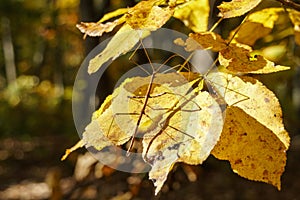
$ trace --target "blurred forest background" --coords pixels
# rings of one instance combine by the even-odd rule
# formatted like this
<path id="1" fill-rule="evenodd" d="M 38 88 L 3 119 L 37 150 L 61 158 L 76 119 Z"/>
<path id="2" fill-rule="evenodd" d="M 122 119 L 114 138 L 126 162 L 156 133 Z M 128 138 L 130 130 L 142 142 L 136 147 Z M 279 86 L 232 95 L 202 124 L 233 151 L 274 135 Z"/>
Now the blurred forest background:
<path id="1" fill-rule="evenodd" d="M 74 26 L 81 21 L 98 21 L 103 14 L 121 7 L 131 6 L 138 2 L 133 0 L 59 0 L 1 0 L 0 7 L 0 199 L 141 199 L 300 199 L 300 55 L 300 48 L 295 44 L 293 35 L 289 32 L 289 23 L 286 18 L 278 20 L 277 25 L 271 35 L 257 42 L 257 48 L 265 47 L 265 53 L 278 64 L 292 66 L 291 71 L 262 76 L 261 80 L 277 94 L 282 105 L 286 127 L 290 134 L 292 143 L 288 155 L 287 167 L 282 179 L 282 192 L 278 191 L 270 185 L 245 180 L 232 172 L 228 163 L 211 157 L 201 166 L 176 165 L 161 193 L 157 197 L 153 196 L 153 185 L 144 174 L 129 174 L 115 171 L 98 163 L 83 149 L 72 154 L 67 161 L 61 162 L 60 159 L 66 149 L 73 145 L 79 139 L 73 122 L 72 111 L 72 89 L 77 71 L 85 57 L 99 42 L 109 36 L 109 33 L 100 38 L 88 38 L 84 41 L 81 34 Z M 240 19 L 222 22 L 220 31 L 225 36 L 239 23 Z M 183 26 L 180 22 L 173 19 L 166 26 L 181 31 Z M 118 72 L 110 72 L 104 77 L 108 80 L 114 80 L 113 74 Z M 216 16 L 218 11 L 214 8 L 211 14 Z M 270 6 L 267 2 L 260 6 Z"/>

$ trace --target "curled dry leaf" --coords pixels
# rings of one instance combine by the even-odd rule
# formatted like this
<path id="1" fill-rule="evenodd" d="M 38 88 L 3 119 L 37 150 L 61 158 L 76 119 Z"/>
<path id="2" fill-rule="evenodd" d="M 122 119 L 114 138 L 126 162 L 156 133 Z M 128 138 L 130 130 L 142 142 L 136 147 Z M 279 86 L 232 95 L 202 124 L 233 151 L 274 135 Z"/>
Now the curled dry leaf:
<path id="1" fill-rule="evenodd" d="M 108 22 L 104 23 L 103 22 L 108 20 L 114 17 L 116 17 L 120 15 L 122 15 L 128 12 L 128 8 L 122 8 L 117 10 L 106 14 L 97 22 L 81 22 L 81 23 L 76 25 L 76 26 L 81 32 L 85 34 L 84 37 L 85 39 L 87 35 L 92 37 L 101 36 L 102 36 L 102 34 L 106 32 L 110 32 L 117 26 L 125 22 L 125 17 L 123 16 L 117 19 L 112 22 Z"/>
<path id="2" fill-rule="evenodd" d="M 238 0 L 233 0 L 230 2 L 222 2 L 222 4 L 218 6 L 218 8 L 220 11 L 219 16 L 224 18 L 228 18 L 237 17 L 242 15 L 246 13 L 256 7 L 262 0 L 242 0 L 244 1 Z"/>
<path id="3" fill-rule="evenodd" d="M 88 35 L 93 37 L 98 36 L 103 36 L 101 35 L 105 32 L 110 32 L 118 25 L 123 23 L 125 21 L 118 19 L 112 22 L 108 22 L 104 24 L 102 23 L 92 23 L 94 22 L 89 23 L 81 22 L 81 23 L 76 25 L 76 26 L 81 32 L 85 34 L 84 37 L 84 38 Z"/>
<path id="4" fill-rule="evenodd" d="M 155 21 L 158 20 L 163 24 L 166 22 L 162 20 L 166 17 L 158 16 L 165 14 L 163 9 L 158 8 L 154 5 L 159 1 L 157 0 L 151 0 L 149 1 L 142 1 L 131 8 L 122 8 L 112 12 L 106 14 L 96 23 L 90 22 L 92 23 L 87 23 L 83 22 L 75 26 L 83 33 L 85 33 L 84 38 L 86 35 L 94 37 L 95 36 L 101 36 L 105 32 L 111 32 L 116 26 L 124 23 L 125 22 L 130 25 L 135 29 L 143 29 L 141 28 L 155 29 L 152 27 L 154 23 L 160 23 Z M 108 22 L 104 23 L 103 22 L 118 16 L 121 16 L 112 22 Z M 154 21 L 151 21 L 151 17 L 152 19 Z M 150 20 L 149 18 L 150 15 Z"/>

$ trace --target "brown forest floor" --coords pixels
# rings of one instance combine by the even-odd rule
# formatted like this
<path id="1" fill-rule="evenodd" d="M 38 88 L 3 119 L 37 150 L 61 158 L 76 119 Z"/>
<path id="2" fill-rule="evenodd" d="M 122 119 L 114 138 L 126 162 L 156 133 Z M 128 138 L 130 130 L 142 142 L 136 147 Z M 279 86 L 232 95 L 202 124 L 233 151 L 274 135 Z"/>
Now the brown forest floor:
<path id="1" fill-rule="evenodd" d="M 112 199 L 116 200 L 137 199 L 187 199 L 191 200 L 196 199 L 224 200 L 239 199 L 270 199 L 275 200 L 279 199 L 292 200 L 300 199 L 300 138 L 292 138 L 292 144 L 288 154 L 288 160 L 285 173 L 282 178 L 282 191 L 277 191 L 273 186 L 266 184 L 257 182 L 249 181 L 240 177 L 232 172 L 228 163 L 211 157 L 201 166 L 176 165 L 175 169 L 170 174 L 166 183 L 159 195 L 155 197 L 154 190 L 152 182 L 148 180 L 146 175 L 131 174 L 112 170 L 106 167 L 98 168 L 98 178 L 95 177 L 93 172 L 97 165 L 92 165 L 90 174 L 82 180 L 75 179 L 74 170 L 77 154 L 85 154 L 85 149 L 71 155 L 68 161 L 61 162 L 60 158 L 66 148 L 73 144 L 64 136 L 45 136 L 42 138 L 35 138 L 25 142 L 11 138 L 5 138 L 0 141 L 0 156 L 1 160 L 0 169 L 0 199 L 49 199 L 51 195 L 53 199 Z M 198 180 L 190 182 L 195 178 L 189 178 L 189 175 L 196 176 Z M 54 193 L 49 189 L 48 185 L 52 185 Z M 102 172 L 99 176 L 99 170 Z"/>

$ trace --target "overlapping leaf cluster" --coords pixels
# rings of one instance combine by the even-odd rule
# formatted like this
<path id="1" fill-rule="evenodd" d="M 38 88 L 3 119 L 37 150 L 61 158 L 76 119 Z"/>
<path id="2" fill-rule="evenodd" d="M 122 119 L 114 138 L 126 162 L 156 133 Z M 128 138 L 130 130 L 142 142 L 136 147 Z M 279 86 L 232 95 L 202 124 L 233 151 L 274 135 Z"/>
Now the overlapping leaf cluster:
<path id="1" fill-rule="evenodd" d="M 249 179 L 269 183 L 280 189 L 280 179 L 286 163 L 286 152 L 289 146 L 289 136 L 283 125 L 281 107 L 275 95 L 260 82 L 248 75 L 255 74 L 267 74 L 289 69 L 288 67 L 277 65 L 254 52 L 251 46 L 259 39 L 270 33 L 279 15 L 286 14 L 286 10 L 282 8 L 268 8 L 251 13 L 240 27 L 231 34 L 227 40 L 216 33 L 207 31 L 209 4 L 208 0 L 174 0 L 168 1 L 158 0 L 140 1 L 135 7 L 120 9 L 107 14 L 98 23 L 81 23 L 78 27 L 85 35 L 94 36 L 100 36 L 105 32 L 111 32 L 118 24 L 122 26 L 103 51 L 90 61 L 89 74 L 97 71 L 105 62 L 129 51 L 143 38 L 147 37 L 151 31 L 155 31 L 163 25 L 172 17 L 179 19 L 193 31 L 185 41 L 179 38 L 174 42 L 191 52 L 200 49 L 209 49 L 218 53 L 219 72 L 211 72 L 204 75 L 195 73 L 191 76 L 183 73 L 159 74 L 155 76 L 155 85 L 151 91 L 151 95 L 160 94 L 155 98 L 149 98 L 144 112 L 147 116 L 141 118 L 139 132 L 143 134 L 142 143 L 143 148 L 142 152 L 144 160 L 152 166 L 149 176 L 154 182 L 158 193 L 174 163 L 183 162 L 190 164 L 201 164 L 211 154 L 220 159 L 229 161 L 233 170 L 241 176 Z M 115 113 L 133 113 L 143 109 L 144 102 L 129 97 L 146 95 L 151 77 L 135 77 L 127 79 L 108 97 L 99 110 L 94 113 L 91 123 L 87 126 L 81 141 L 67 152 L 66 155 L 80 146 L 93 147 L 100 150 L 107 146 L 125 144 L 130 140 L 139 120 L 137 115 L 115 115 Z M 240 16 L 252 10 L 262 1 L 256 0 L 238 1 L 234 0 L 230 2 L 224 2 L 219 6 L 221 18 L 228 18 Z M 299 45 L 299 21 L 300 13 L 288 8 L 288 13 L 294 26 L 296 40 Z M 219 99 L 202 89 L 203 80 L 213 88 Z M 220 106 L 220 98 L 227 106 L 225 111 L 226 116 L 223 122 L 223 111 Z M 195 89 L 190 89 L 198 80 L 199 86 Z M 110 23 L 104 21 L 121 16 Z M 129 107 L 123 108 L 124 102 Z M 146 85 L 140 89 L 138 85 Z M 184 112 L 188 110 L 194 112 Z"/>

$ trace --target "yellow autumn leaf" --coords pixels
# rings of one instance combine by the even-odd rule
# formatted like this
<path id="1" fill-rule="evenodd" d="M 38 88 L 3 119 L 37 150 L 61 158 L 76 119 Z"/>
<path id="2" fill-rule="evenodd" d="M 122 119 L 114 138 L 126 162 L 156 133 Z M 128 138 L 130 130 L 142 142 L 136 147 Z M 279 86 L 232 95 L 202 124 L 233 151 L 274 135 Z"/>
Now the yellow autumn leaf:
<path id="1" fill-rule="evenodd" d="M 233 0 L 230 2 L 222 2 L 222 4 L 218 6 L 218 8 L 220 11 L 219 16 L 224 18 L 228 18 L 237 17 L 242 15 L 246 13 L 256 7 L 262 0 L 242 0 L 244 1 L 238 0 Z"/>
<path id="2" fill-rule="evenodd" d="M 275 134 L 285 146 L 287 150 L 289 146 L 289 141 L 290 139 L 287 132 L 284 127 L 282 119 L 282 113 L 281 108 L 279 102 L 274 93 L 265 87 L 262 83 L 255 79 L 247 76 L 240 77 L 230 74 L 220 72 L 216 73 L 210 73 L 207 78 L 212 81 L 215 89 L 223 97 L 225 102 L 230 106 L 235 106 L 241 109 Z"/>
<path id="3" fill-rule="evenodd" d="M 129 8 L 122 8 L 118 9 L 114 11 L 108 13 L 103 16 L 99 21 L 99 23 L 101 23 L 110 19 L 124 14 L 128 12 Z"/>
<path id="4" fill-rule="evenodd" d="M 261 52 L 262 55 L 267 59 L 274 62 L 279 61 L 281 60 L 283 56 L 287 53 L 288 47 L 288 46 L 284 44 L 281 44 L 277 45 L 271 45 L 262 49 Z"/>
<path id="5" fill-rule="evenodd" d="M 199 33 L 193 33 L 189 34 L 189 36 L 186 41 L 183 41 L 183 40 L 179 38 L 174 41 L 176 45 L 185 46 L 185 51 L 193 51 L 197 49 L 209 49 L 216 52 L 220 51 L 225 48 L 227 47 L 226 41 L 222 39 L 220 35 L 216 33 L 212 32 L 203 32 Z"/>
<path id="6" fill-rule="evenodd" d="M 121 145 L 125 143 L 133 136 L 136 125 L 137 127 L 138 116 L 142 111 L 143 103 L 138 101 L 134 98 L 129 98 L 136 96 L 145 96 L 148 88 L 151 76 L 146 77 L 136 77 L 126 79 L 119 87 L 114 90 L 113 94 L 109 95 L 99 109 L 93 113 L 92 120 L 87 126 L 80 142 L 73 147 L 67 150 L 64 159 L 73 151 L 83 146 L 90 147 L 100 150 L 108 146 L 117 145 Z M 155 78 L 155 82 L 152 87 L 151 94 L 160 94 L 168 92 L 170 93 L 153 98 L 149 98 L 145 112 L 148 114 L 142 117 L 139 129 L 140 134 L 154 129 L 157 130 L 160 128 L 157 124 L 162 119 L 162 115 L 166 112 L 165 107 L 178 101 L 183 96 L 177 96 L 172 93 L 182 94 L 187 92 L 191 88 L 187 82 L 196 78 L 195 74 L 189 73 L 184 74 L 174 73 L 168 73 L 166 74 L 157 74 Z"/>
<path id="7" fill-rule="evenodd" d="M 167 178 L 168 174 L 176 162 L 183 162 L 194 165 L 201 164 L 209 156 L 210 152 L 217 142 L 223 127 L 223 120 L 222 111 L 219 105 L 209 93 L 204 91 L 198 94 L 192 93 L 181 99 L 175 107 L 167 113 L 163 115 L 163 125 L 158 131 L 150 131 L 145 134 L 143 141 L 143 157 L 152 167 L 149 173 L 149 177 L 154 183 L 156 187 L 155 194 L 157 194 L 160 190 Z"/>
<path id="8" fill-rule="evenodd" d="M 99 109 L 93 113 L 92 120 L 87 126 L 84 133 L 82 135 L 82 139 L 68 151 L 67 149 L 66 155 L 62 158 L 67 158 L 68 154 L 80 147 L 85 146 L 86 148 L 93 147 L 98 150 L 101 150 L 106 147 L 114 145 L 119 145 L 124 143 L 131 138 L 121 129 L 117 126 L 112 126 L 111 128 L 111 123 L 114 116 L 113 115 L 111 107 L 113 96 L 119 93 L 119 89 L 117 89 L 116 92 L 111 95 L 109 95 Z M 118 140 L 109 140 L 114 137 L 118 137 Z M 112 129 L 112 132 L 109 132 L 109 129 Z M 126 128 L 128 127 L 123 127 Z"/>
<path id="9" fill-rule="evenodd" d="M 271 184 L 278 188 L 280 191 L 281 184 L 280 180 L 286 164 L 286 151 L 287 149 L 284 143 L 269 129 L 248 114 L 240 108 L 233 106 L 226 108 L 226 116 L 223 130 L 219 142 L 213 149 L 212 153 L 216 158 L 229 161 L 234 172 L 247 179 L 256 181 L 260 181 Z"/>
<path id="10" fill-rule="evenodd" d="M 97 22 L 81 22 L 81 23 L 76 25 L 76 26 L 81 32 L 85 34 L 84 37 L 84 39 L 87 35 L 92 37 L 101 36 L 102 36 L 102 34 L 106 32 L 110 32 L 117 26 L 125 22 L 125 16 L 123 16 L 111 22 L 103 23 L 103 22 L 115 17 L 122 15 L 128 12 L 129 9 L 127 8 L 121 8 L 119 9 L 114 11 L 106 14 Z"/>
<path id="11" fill-rule="evenodd" d="M 103 23 L 99 23 L 89 22 L 90 23 L 81 22 L 81 23 L 76 25 L 76 26 L 81 32 L 85 34 L 84 37 L 85 39 L 86 35 L 92 36 L 90 37 L 102 36 L 102 34 L 106 32 L 110 32 L 118 25 L 123 23 L 124 21 L 124 17 L 123 19 L 121 18 L 122 19 L 118 19 L 112 22 L 108 22 L 104 24 Z"/>
<path id="12" fill-rule="evenodd" d="M 227 105 L 224 127 L 219 142 L 215 147 L 212 153 L 217 158 L 230 161 L 233 171 L 246 178 L 252 180 L 260 181 L 272 184 L 280 190 L 280 177 L 283 173 L 286 160 L 286 152 L 289 146 L 290 139 L 288 134 L 283 125 L 281 108 L 278 100 L 272 91 L 268 90 L 264 85 L 257 80 L 246 76 L 240 77 L 229 74 L 219 72 L 209 74 L 208 79 L 213 86 L 213 89 L 222 96 Z"/>
<path id="13" fill-rule="evenodd" d="M 153 31 L 159 28 L 166 23 L 173 14 L 173 8 L 168 7 L 162 8 L 154 4 L 158 1 L 157 0 L 155 1 L 151 0 L 153 1 L 142 1 L 128 11 L 128 14 L 126 14 L 125 19 L 126 23 L 130 25 L 133 29 L 147 29 Z"/>
<path id="14" fill-rule="evenodd" d="M 98 150 L 100 150 L 109 145 L 121 145 L 128 141 L 133 135 L 138 122 L 139 115 L 143 108 L 143 103 L 137 101 L 133 98 L 128 97 L 141 96 L 145 96 L 150 81 L 150 77 L 136 77 L 127 79 L 113 92 L 112 96 L 108 98 L 106 103 L 110 104 L 106 110 L 104 110 L 105 105 L 100 107 L 99 112 L 93 115 L 93 120 L 86 128 L 86 133 L 83 134 L 83 139 L 87 147 L 92 146 Z M 165 113 L 165 110 L 155 109 L 157 105 L 171 103 L 177 99 L 173 95 L 169 95 L 165 95 L 155 98 L 151 98 L 148 102 L 146 112 L 152 123 L 160 120 L 162 114 Z M 160 94 L 167 91 L 168 88 L 155 85 L 150 93 L 156 94 Z M 139 127 L 139 133 L 153 127 L 149 126 L 145 128 L 142 125 L 147 123 L 150 120 L 144 115 L 141 120 L 141 127 Z M 155 82 L 156 83 L 163 83 L 159 81 L 167 81 L 159 74 Z M 181 76 L 179 74 L 177 79 L 173 73 L 173 80 L 178 80 Z M 176 90 L 176 87 L 171 90 Z"/>
<path id="15" fill-rule="evenodd" d="M 119 56 L 120 55 L 126 53 L 132 49 L 140 40 L 141 39 L 147 36 L 150 32 L 146 30 L 136 30 L 132 29 L 129 25 L 125 24 L 113 37 L 103 51 L 92 59 L 90 60 L 88 69 L 88 73 L 90 74 L 95 72 L 106 62 L 111 59 L 113 60 Z"/>
<path id="16" fill-rule="evenodd" d="M 268 35 L 272 30 L 274 26 L 274 24 L 277 20 L 280 14 L 284 12 L 284 8 L 267 8 L 250 14 L 245 22 L 240 26 L 238 32 L 236 29 L 231 32 L 230 37 L 230 38 L 234 36 L 235 34 L 234 40 L 232 41 L 234 41 L 252 46 L 259 39 Z"/>
<path id="17" fill-rule="evenodd" d="M 132 27 L 135 28 L 140 28 L 138 29 L 144 28 L 148 25 L 146 23 L 142 24 L 141 21 L 143 20 L 147 20 L 145 16 L 150 14 L 152 10 L 152 9 L 158 1 L 159 0 L 151 0 L 147 1 L 142 1 L 134 6 L 135 7 L 127 8 L 121 8 L 115 11 L 106 14 L 97 22 L 96 23 L 92 22 L 89 23 L 85 22 L 81 22 L 81 24 L 77 24 L 76 26 L 81 32 L 85 34 L 84 38 L 88 35 L 93 37 L 97 36 L 101 36 L 104 32 L 108 32 L 112 31 L 115 27 L 126 22 L 131 25 L 135 21 L 137 22 L 136 26 Z M 103 22 L 117 16 L 121 16 L 112 22 L 108 22 L 104 23 Z M 152 19 L 148 20 L 148 24 L 150 27 L 150 25 L 149 21 Z M 153 18 L 154 13 L 152 12 L 151 18 L 152 16 Z M 154 14 L 162 14 L 164 13 L 158 13 L 158 12 Z M 158 19 L 156 15 L 156 20 Z M 151 29 L 151 27 L 147 28 Z M 154 23 L 153 21 L 152 24 Z"/>
<path id="18" fill-rule="evenodd" d="M 103 19 L 96 23 L 82 23 L 76 26 L 84 33 L 91 36 L 101 36 L 105 32 L 110 32 L 118 25 L 125 23 L 121 28 L 114 36 L 110 41 L 104 50 L 90 61 L 88 69 L 89 74 L 96 72 L 104 63 L 111 59 L 113 60 L 120 55 L 125 53 L 131 50 L 139 40 L 144 38 L 150 34 L 150 31 L 155 31 L 166 23 L 173 14 L 174 9 L 169 6 L 163 8 L 158 6 L 161 2 L 158 0 L 152 0 L 148 1 L 142 1 L 137 4 L 133 7 L 128 9 L 127 13 L 115 21 L 102 24 Z M 121 9 L 119 12 L 115 12 L 109 15 L 107 14 L 104 20 L 108 19 L 113 16 L 118 15 L 126 11 Z"/>
<path id="19" fill-rule="evenodd" d="M 235 44 L 231 44 L 227 47 L 220 51 L 219 56 L 219 61 L 222 66 L 223 66 L 229 71 L 233 73 L 243 73 L 264 74 L 271 73 L 291 69 L 288 67 L 284 66 L 276 65 L 272 62 L 268 60 L 261 55 L 256 54 L 252 53 L 252 51 L 251 47 L 246 45 L 242 45 L 238 43 L 233 43 Z"/>
<path id="20" fill-rule="evenodd" d="M 294 29 L 295 41 L 299 46 L 300 44 L 300 12 L 292 9 L 288 9 L 289 15 L 289 16 L 291 20 L 294 25 Z"/>
<path id="21" fill-rule="evenodd" d="M 263 25 L 264 27 L 272 29 L 274 26 L 274 24 L 278 18 L 280 13 L 284 12 L 284 8 L 278 8 L 272 7 L 274 8 L 268 8 L 260 10 L 250 14 L 248 17 L 247 21 L 259 23 Z"/>
<path id="22" fill-rule="evenodd" d="M 206 31 L 208 26 L 208 21 L 210 9 L 208 0 L 193 0 L 181 5 L 177 6 L 174 13 L 174 17 L 181 20 L 185 25 L 186 26 L 195 32 L 199 32 Z"/>
<path id="23" fill-rule="evenodd" d="M 69 149 L 67 149 L 65 155 L 61 158 L 63 160 L 72 152 L 79 148 L 84 146 L 88 148 L 89 147 L 93 147 L 98 150 L 101 150 L 106 147 L 113 145 L 119 145 L 123 144 L 128 141 L 130 137 L 124 129 L 128 129 L 127 127 L 134 124 L 129 116 L 127 121 L 131 121 L 131 123 L 125 123 L 124 127 L 120 128 L 117 124 L 113 123 L 114 115 L 112 112 L 112 99 L 119 95 L 120 91 L 127 92 L 123 89 L 124 90 L 120 89 L 131 80 L 125 80 L 121 86 L 116 89 L 112 95 L 107 96 L 107 97 L 98 110 L 93 113 L 92 120 L 87 126 L 84 133 L 82 134 L 82 138 L 79 142 Z M 114 138 L 111 141 L 110 138 Z"/>
<path id="24" fill-rule="evenodd" d="M 75 145 L 68 149 L 67 148 L 64 155 L 63 155 L 61 159 L 62 161 L 66 159 L 69 155 L 69 154 L 78 149 L 83 147 L 85 145 L 83 141 L 84 140 L 79 140 L 81 141 L 78 141 Z"/>
<path id="25" fill-rule="evenodd" d="M 254 74 L 264 74 L 276 72 L 290 69 L 289 67 L 277 65 L 263 57 L 262 55 L 255 54 L 250 46 L 238 43 L 232 43 L 228 45 L 225 40 L 221 38 L 219 34 L 212 32 L 204 32 L 198 33 L 190 34 L 185 42 L 181 39 L 177 39 L 174 41 L 177 45 L 184 46 L 187 51 L 193 51 L 197 49 L 209 49 L 216 52 L 219 52 L 219 56 L 218 59 L 221 65 L 226 68 L 226 71 L 231 73 L 238 74 L 242 73 L 243 74 L 251 73 Z"/>
<path id="26" fill-rule="evenodd" d="M 167 177 L 168 173 L 176 162 L 183 162 L 196 165 L 201 163 L 206 159 L 217 142 L 222 130 L 223 124 L 223 118 L 222 111 L 215 99 L 210 96 L 208 92 L 191 91 L 191 85 L 199 78 L 199 74 L 193 73 L 168 73 L 166 74 L 156 74 L 153 83 L 148 101 L 144 112 L 142 112 L 144 102 L 133 97 L 144 97 L 147 93 L 151 77 L 136 77 L 127 79 L 107 98 L 98 111 L 94 112 L 91 123 L 86 128 L 82 140 L 70 150 L 74 150 L 82 146 L 94 148 L 100 150 L 108 146 L 122 145 L 130 140 L 134 135 L 134 131 L 138 123 L 138 115 L 142 114 L 141 122 L 138 128 L 138 134 L 143 136 L 143 159 L 152 166 L 149 176 L 154 182 L 157 194 L 160 190 Z M 65 158 L 71 151 L 67 151 Z"/>

